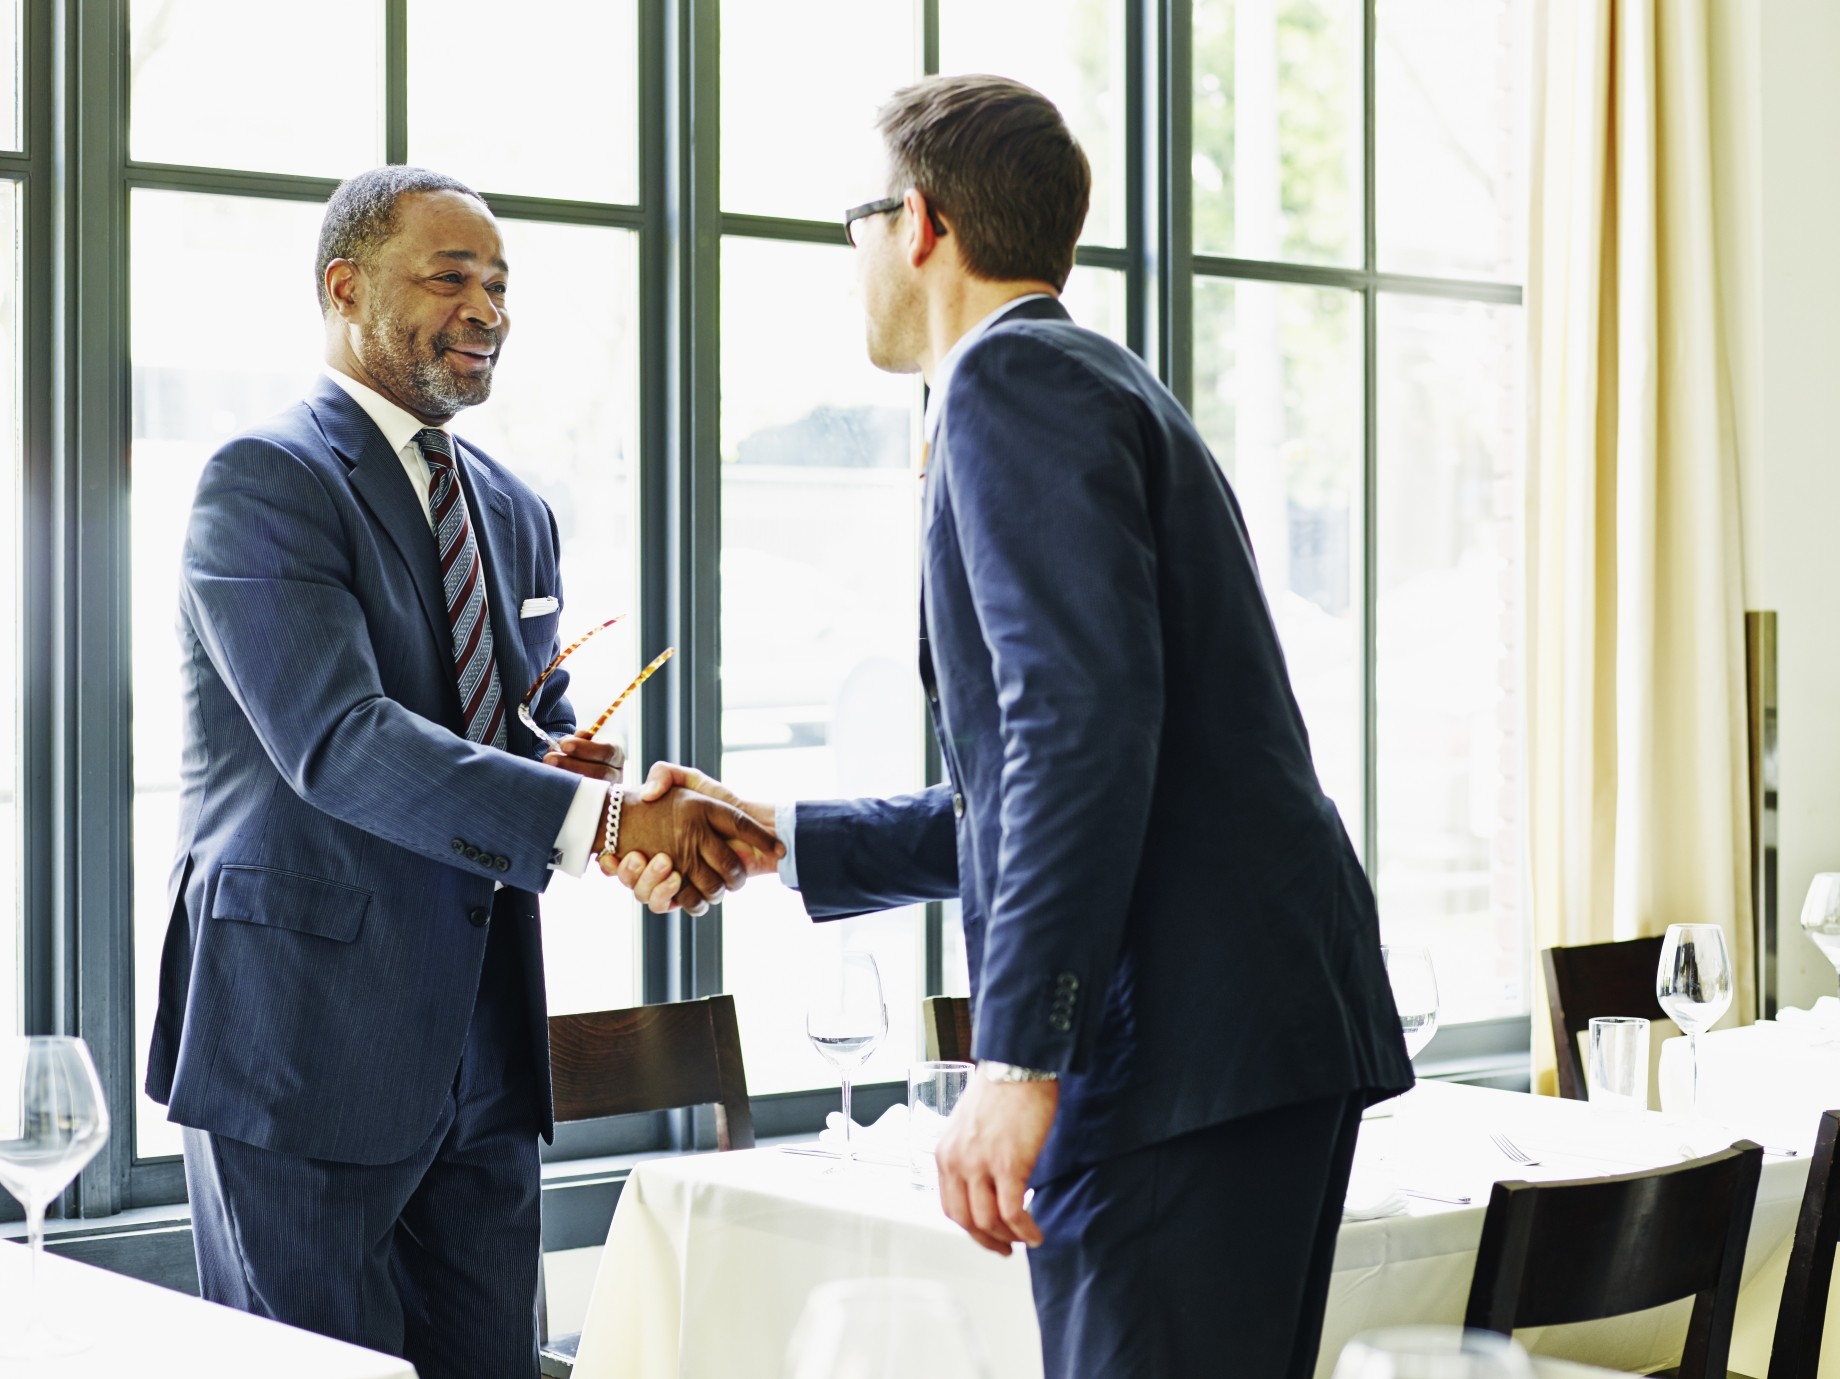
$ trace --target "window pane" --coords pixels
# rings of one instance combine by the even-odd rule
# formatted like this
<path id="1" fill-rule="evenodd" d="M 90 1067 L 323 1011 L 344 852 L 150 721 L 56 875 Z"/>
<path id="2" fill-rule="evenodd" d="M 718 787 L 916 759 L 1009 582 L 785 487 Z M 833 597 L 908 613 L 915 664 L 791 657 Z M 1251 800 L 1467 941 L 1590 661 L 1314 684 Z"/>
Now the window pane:
<path id="1" fill-rule="evenodd" d="M 919 75 L 917 11 L 908 0 L 777 0 L 742 0 L 721 5 L 721 205 L 728 212 L 836 221 L 845 209 L 885 194 L 886 162 L 874 115 L 896 90 Z"/>
<path id="2" fill-rule="evenodd" d="M 1363 834 L 1361 523 L 1362 425 L 1361 298 L 1353 292 L 1200 277 L 1195 284 L 1195 416 L 1242 506 L 1323 787 L 1335 802 L 1357 847 Z"/>
<path id="3" fill-rule="evenodd" d="M 917 672 L 917 485 L 913 459 L 915 383 L 876 371 L 867 361 L 854 266 L 846 249 L 730 238 L 722 258 L 723 778 L 745 797 L 776 801 L 899 793 L 923 784 L 920 696 Z M 736 996 L 751 1090 L 758 1093 L 831 1085 L 835 1076 L 804 1038 L 804 978 L 812 963 L 832 961 L 845 946 L 871 951 L 882 969 L 891 1034 L 860 1075 L 863 1081 L 898 1079 L 918 1053 L 922 925 L 918 908 L 815 926 L 778 880 L 764 877 L 727 902 L 723 927 L 725 985 Z"/>
<path id="4" fill-rule="evenodd" d="M 1122 271 L 1088 267 L 1075 267 L 1062 296 L 1063 304 L 1077 323 L 1107 336 L 1119 343 L 1127 345 L 1126 276 Z"/>
<path id="5" fill-rule="evenodd" d="M 130 143 L 134 159 L 336 177 L 345 177 L 383 162 L 382 0 L 317 0 L 311 5 L 254 5 L 245 0 L 131 0 L 132 76 Z"/>
<path id="6" fill-rule="evenodd" d="M 0 145 L 13 150 L 21 147 L 20 124 L 20 73 L 21 6 L 18 0 L 0 0 Z"/>
<path id="7" fill-rule="evenodd" d="M 571 700 L 578 714 L 590 723 L 650 656 L 663 648 L 640 645 L 637 561 L 637 235 L 623 230 L 502 220 L 514 324 L 490 401 L 458 418 L 455 428 L 528 481 L 552 508 L 561 534 L 564 607 L 559 635 L 567 642 L 608 617 L 627 616 L 571 657 Z M 638 913 L 627 892 L 590 870 L 582 879 L 557 877 L 542 895 L 542 917 L 548 996 L 552 1014 L 625 1007 L 639 1002 Z M 624 742 L 635 764 L 640 744 L 638 710 L 665 682 L 658 678 L 621 710 L 600 737 Z"/>
<path id="8" fill-rule="evenodd" d="M 1527 956 L 1520 838 L 1522 630 L 1521 309 L 1390 295 L 1380 303 L 1379 344 L 1377 769 L 1379 841 L 1377 879 L 1384 932 L 1395 942 L 1425 944 L 1435 953 L 1446 1023 L 1524 1012 Z"/>
<path id="9" fill-rule="evenodd" d="M 21 485 L 17 333 L 20 286 L 18 247 L 18 188 L 14 182 L 0 181 L 0 310 L 0 468 L 6 479 L 0 486 L 0 533 L 4 533 L 6 554 L 0 561 L 0 607 L 6 611 L 5 635 L 0 638 L 0 706 L 5 712 L 4 730 L 0 732 L 0 1038 L 22 1030 L 21 1004 L 22 911 L 18 862 L 19 741 L 20 631 L 22 624 L 19 577 L 23 545 L 18 507 Z"/>
<path id="10" fill-rule="evenodd" d="M 1126 242 L 1125 61 L 1124 0 L 940 0 L 940 69 L 947 73 L 996 73 L 1032 85 L 1056 103 L 1087 154 L 1093 173 L 1092 202 L 1082 239 L 1088 243 L 1122 246 Z"/>
<path id="11" fill-rule="evenodd" d="M 1193 219 L 1195 252 L 1255 259 L 1358 265 L 1362 256 L 1362 6 L 1358 0 L 1196 0 L 1193 18 Z"/>
<path id="12" fill-rule="evenodd" d="M 1527 88 L 1525 27 L 1529 16 L 1526 0 L 1469 0 L 1457 6 L 1441 0 L 1389 0 L 1377 10 L 1376 65 L 1377 246 L 1381 268 L 1395 272 L 1518 280 L 1521 273 L 1524 182 L 1527 154 Z"/>
<path id="13" fill-rule="evenodd" d="M 409 160 L 455 176 L 481 191 L 629 203 L 637 200 L 637 21 L 635 0 L 573 0 L 520 7 L 493 0 L 445 0 L 409 5 Z M 491 88 L 485 109 L 475 80 L 481 60 L 490 61 Z"/>
<path id="14" fill-rule="evenodd" d="M 135 191 L 131 204 L 131 282 L 133 403 L 131 481 L 136 1001 L 136 1089 L 142 1085 L 156 1003 L 160 954 L 168 917 L 168 887 L 176 843 L 182 714 L 176 633 L 178 559 L 195 484 L 206 459 L 221 441 L 300 399 L 316 375 L 323 345 L 311 270 L 321 208 L 311 204 L 156 191 Z M 193 311 L 171 311 L 172 265 L 208 262 L 236 292 L 205 295 Z M 141 1157 L 179 1153 L 179 1130 L 141 1093 L 136 1145 Z"/>

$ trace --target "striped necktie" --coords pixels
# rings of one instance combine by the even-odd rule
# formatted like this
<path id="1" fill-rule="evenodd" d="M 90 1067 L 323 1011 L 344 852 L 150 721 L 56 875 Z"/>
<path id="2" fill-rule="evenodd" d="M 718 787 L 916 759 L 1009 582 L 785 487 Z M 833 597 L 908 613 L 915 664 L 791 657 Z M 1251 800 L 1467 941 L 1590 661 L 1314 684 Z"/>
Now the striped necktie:
<path id="1" fill-rule="evenodd" d="M 418 432 L 414 440 L 429 465 L 430 514 L 436 538 L 466 738 L 505 749 L 507 742 L 504 708 L 487 605 L 482 564 L 458 478 L 452 438 L 441 430 L 430 428 Z"/>

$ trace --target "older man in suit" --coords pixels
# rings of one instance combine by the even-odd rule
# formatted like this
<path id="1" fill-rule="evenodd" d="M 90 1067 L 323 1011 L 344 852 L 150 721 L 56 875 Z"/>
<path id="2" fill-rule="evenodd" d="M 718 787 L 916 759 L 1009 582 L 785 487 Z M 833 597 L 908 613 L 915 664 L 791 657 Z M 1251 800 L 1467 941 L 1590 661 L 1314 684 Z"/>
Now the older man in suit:
<path id="1" fill-rule="evenodd" d="M 537 1371 L 538 1137 L 551 1134 L 546 1006 L 536 897 L 557 870 L 576 874 L 613 843 L 680 849 L 698 905 L 744 876 L 727 839 L 773 850 L 771 833 L 723 804 L 682 793 L 660 800 L 627 799 L 608 748 L 568 736 L 570 775 L 514 708 L 556 650 L 560 604 L 557 525 L 546 503 L 507 468 L 451 434 L 452 417 L 486 398 L 509 325 L 507 264 L 494 219 L 478 196 L 450 177 L 393 166 L 345 182 L 327 204 L 317 263 L 327 374 L 300 405 L 223 445 L 203 470 L 183 551 L 180 626 L 186 694 L 181 824 L 147 1088 L 182 1127 L 201 1287 L 208 1298 L 413 1360 L 422 1379 L 532 1375 Z M 548 735 L 572 733 L 565 672 L 547 679 L 531 708 Z"/>
<path id="2" fill-rule="evenodd" d="M 784 873 L 819 920 L 950 895 L 963 900 L 979 1072 L 938 1150 L 944 1209 L 980 1243 L 999 1252 L 1027 1242 L 1049 1379 L 1169 1379 L 1227 1373 L 1307 1379 L 1316 1357 L 1337 1228 L 1362 1107 L 1412 1083 L 1382 961 L 1373 896 L 1332 803 L 1322 794 L 1237 501 L 1186 413 L 1134 355 L 1073 323 L 1059 301 L 1088 204 L 1088 162 L 1051 102 L 999 77 L 935 78 L 898 93 L 878 121 L 890 156 L 886 194 L 851 211 L 874 363 L 927 378 L 921 673 L 950 783 L 905 799 L 800 803 L 783 811 Z M 673 896 L 670 862 L 627 855 L 621 875 L 656 906 Z M 652 783 L 725 791 L 696 773 L 668 767 Z"/>

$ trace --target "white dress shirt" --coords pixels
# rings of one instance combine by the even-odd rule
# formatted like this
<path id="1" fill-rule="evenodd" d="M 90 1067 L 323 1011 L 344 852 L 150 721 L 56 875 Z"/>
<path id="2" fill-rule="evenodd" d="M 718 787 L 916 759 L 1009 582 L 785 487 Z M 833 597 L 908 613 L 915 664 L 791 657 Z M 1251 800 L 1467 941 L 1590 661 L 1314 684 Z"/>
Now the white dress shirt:
<path id="1" fill-rule="evenodd" d="M 327 368 L 326 374 L 364 410 L 397 454 L 433 531 L 429 492 L 430 468 L 414 438 L 426 424 L 374 390 L 336 369 Z M 607 801 L 608 787 L 602 782 L 583 777 L 564 820 L 552 853 L 551 869 L 579 877 L 587 868 L 595 834 Z M 501 674 L 501 692 L 507 698 L 522 691 L 503 683 Z M 464 490 L 458 500 L 465 504 Z"/>
<path id="2" fill-rule="evenodd" d="M 928 448 L 934 444 L 941 421 L 944 403 L 952 374 L 959 361 L 972 345 L 1015 308 L 1026 302 L 1051 298 L 1049 293 L 1031 293 L 1008 301 L 967 330 L 938 362 L 929 390 L 923 424 L 923 434 Z M 785 855 L 778 861 L 778 875 L 783 884 L 792 889 L 798 888 L 795 846 L 796 824 L 796 804 L 786 803 L 775 807 L 775 830 L 785 848 Z"/>

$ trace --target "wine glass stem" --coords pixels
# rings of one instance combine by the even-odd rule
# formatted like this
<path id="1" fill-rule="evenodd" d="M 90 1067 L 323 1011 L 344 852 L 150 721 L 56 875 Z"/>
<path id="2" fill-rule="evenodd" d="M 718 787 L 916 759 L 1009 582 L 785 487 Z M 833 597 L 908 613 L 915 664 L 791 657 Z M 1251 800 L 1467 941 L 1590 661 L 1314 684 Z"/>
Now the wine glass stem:
<path id="1" fill-rule="evenodd" d="M 45 1203 L 33 1196 L 26 1204 L 29 1250 L 28 1276 L 25 1296 L 26 1306 L 25 1316 L 35 1324 L 40 1312 L 39 1286 L 40 1266 L 44 1244 Z"/>
<path id="2" fill-rule="evenodd" d="M 852 1080 L 850 1072 L 846 1069 L 841 1073 L 842 1093 L 843 1131 L 844 1135 L 840 1167 L 846 1167 L 850 1164 L 853 1153 Z"/>
<path id="3" fill-rule="evenodd" d="M 1699 1073 L 1697 1053 L 1697 1032 L 1689 1032 L 1689 1039 L 1691 1074 L 1691 1095 L 1689 1109 L 1689 1116 L 1697 1117 L 1699 1106 Z"/>

